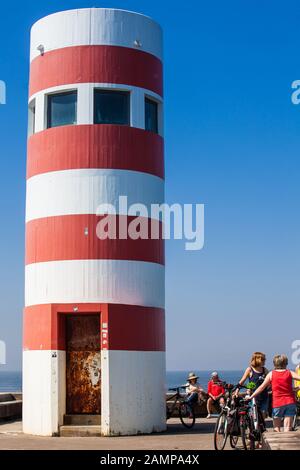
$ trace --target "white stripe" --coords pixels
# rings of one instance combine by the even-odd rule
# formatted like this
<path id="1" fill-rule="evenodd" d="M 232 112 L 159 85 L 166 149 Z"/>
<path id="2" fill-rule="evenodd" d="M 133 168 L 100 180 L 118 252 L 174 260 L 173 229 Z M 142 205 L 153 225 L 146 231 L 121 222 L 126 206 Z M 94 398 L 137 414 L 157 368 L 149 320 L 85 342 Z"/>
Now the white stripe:
<path id="1" fill-rule="evenodd" d="M 108 83 L 101 83 L 98 82 L 94 83 L 78 83 L 68 84 L 57 86 L 51 87 L 38 92 L 29 97 L 28 102 L 29 103 L 35 98 L 49 94 L 71 90 L 86 88 L 93 93 L 94 88 L 98 88 L 120 90 L 128 91 L 134 93 L 141 92 L 145 95 L 151 97 L 159 102 L 163 102 L 162 97 L 158 94 L 148 89 L 131 85 L 124 84 Z"/>
<path id="2" fill-rule="evenodd" d="M 150 18 L 143 15 L 131 12 L 120 10 L 100 8 L 72 10 L 59 12 L 43 18 L 33 25 L 31 32 L 31 61 L 41 53 L 37 50 L 38 46 L 43 45 L 45 52 L 65 47 L 88 45 L 109 45 L 136 48 L 135 41 L 139 41 L 142 46 L 137 49 L 153 54 L 162 60 L 162 31 L 159 25 Z"/>
<path id="3" fill-rule="evenodd" d="M 119 196 L 128 196 L 128 207 L 137 203 L 146 205 L 150 218 L 151 212 L 151 204 L 162 204 L 164 200 L 164 181 L 160 178 L 146 173 L 123 170 L 79 169 L 45 173 L 28 179 L 27 184 L 26 213 L 26 222 L 40 218 L 65 215 L 86 214 L 96 214 L 100 204 L 110 204 L 114 206 L 117 214 L 126 214 L 125 210 L 119 210 Z"/>
<path id="4" fill-rule="evenodd" d="M 47 127 L 47 123 L 45 117 L 47 113 L 47 95 L 60 92 L 77 90 L 78 94 L 77 105 L 77 125 L 89 125 L 94 124 L 94 89 L 96 88 L 126 91 L 130 92 L 131 105 L 130 108 L 130 126 L 142 129 L 145 129 L 145 97 L 151 98 L 158 103 L 158 130 L 160 135 L 164 136 L 163 115 L 163 101 L 161 96 L 145 88 L 132 86 L 124 84 L 100 83 L 79 83 L 75 84 L 70 84 L 52 87 L 45 89 L 34 94 L 29 99 L 29 105 L 35 100 L 35 133 L 45 130 Z"/>
<path id="5" fill-rule="evenodd" d="M 166 422 L 165 413 L 166 409 L 165 396 L 165 352 L 155 352 L 111 351 L 102 351 L 102 410 L 101 414 L 102 420 L 102 435 L 132 435 L 166 431 Z M 120 397 L 120 384 L 122 384 L 122 393 Z"/>
<path id="6" fill-rule="evenodd" d="M 69 261 L 58 261 L 32 264 L 25 267 L 25 302 L 26 306 L 54 303 L 107 303 L 135 305 L 164 308 L 165 299 L 164 284 L 165 269 L 161 264 L 136 261 L 112 260 L 73 260 Z"/>

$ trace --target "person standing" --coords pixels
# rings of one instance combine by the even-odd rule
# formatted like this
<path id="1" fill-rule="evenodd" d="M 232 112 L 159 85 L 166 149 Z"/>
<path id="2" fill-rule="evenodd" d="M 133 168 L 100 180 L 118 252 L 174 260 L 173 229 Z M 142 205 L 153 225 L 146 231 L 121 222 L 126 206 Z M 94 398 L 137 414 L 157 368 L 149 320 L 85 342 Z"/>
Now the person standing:
<path id="1" fill-rule="evenodd" d="M 239 380 L 239 385 L 243 386 L 247 380 L 255 384 L 255 390 L 263 383 L 268 373 L 268 371 L 265 366 L 266 358 L 265 354 L 261 352 L 254 352 L 251 357 L 250 364 L 245 371 L 240 381 Z M 267 414 L 269 406 L 269 393 L 267 387 L 260 395 L 257 399 L 257 404 L 264 415 L 265 416 Z"/>
<path id="2" fill-rule="evenodd" d="M 299 380 L 299 376 L 293 371 L 287 369 L 288 359 L 286 355 L 283 354 L 277 355 L 273 358 L 274 370 L 268 373 L 262 385 L 259 386 L 249 398 L 250 400 L 255 397 L 260 395 L 265 389 L 271 385 L 273 396 L 273 421 L 274 431 L 279 432 L 281 431 L 282 419 L 284 423 L 284 432 L 292 431 L 293 419 L 296 413 L 296 406 L 295 393 L 293 385 L 293 381 Z"/>

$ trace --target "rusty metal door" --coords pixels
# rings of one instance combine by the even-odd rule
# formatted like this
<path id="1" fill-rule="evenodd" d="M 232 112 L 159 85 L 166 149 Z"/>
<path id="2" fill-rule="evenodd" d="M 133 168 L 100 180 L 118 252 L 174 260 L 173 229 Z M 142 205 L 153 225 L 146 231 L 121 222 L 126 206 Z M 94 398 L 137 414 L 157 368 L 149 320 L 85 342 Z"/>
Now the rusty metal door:
<path id="1" fill-rule="evenodd" d="M 67 375 L 66 379 L 67 397 L 67 414 L 101 414 L 101 364 L 100 341 L 100 315 L 84 315 L 67 317 L 66 331 L 67 341 Z"/>

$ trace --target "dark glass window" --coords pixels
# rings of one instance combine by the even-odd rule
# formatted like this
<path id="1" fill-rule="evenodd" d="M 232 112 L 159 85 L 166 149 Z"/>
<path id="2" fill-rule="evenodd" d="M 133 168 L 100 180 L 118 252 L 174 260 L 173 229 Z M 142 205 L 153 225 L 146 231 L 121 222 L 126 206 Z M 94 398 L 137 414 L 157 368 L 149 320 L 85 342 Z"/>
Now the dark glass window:
<path id="1" fill-rule="evenodd" d="M 55 94 L 48 95 L 47 120 L 47 128 L 62 126 L 67 125 L 72 125 L 76 124 L 77 120 L 77 91 Z"/>
<path id="2" fill-rule="evenodd" d="M 130 96 L 128 92 L 113 91 L 103 90 L 95 90 L 94 97 L 94 124 L 107 124 L 130 125 Z"/>
<path id="3" fill-rule="evenodd" d="M 145 129 L 153 132 L 158 133 L 158 104 L 154 101 L 147 98 L 145 100 Z"/>

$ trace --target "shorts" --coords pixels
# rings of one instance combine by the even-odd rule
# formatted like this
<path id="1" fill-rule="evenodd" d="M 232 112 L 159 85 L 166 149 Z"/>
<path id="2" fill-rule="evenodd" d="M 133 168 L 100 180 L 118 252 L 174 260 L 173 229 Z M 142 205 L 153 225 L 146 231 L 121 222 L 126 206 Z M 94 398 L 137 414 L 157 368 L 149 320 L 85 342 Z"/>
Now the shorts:
<path id="1" fill-rule="evenodd" d="M 257 399 L 257 404 L 259 408 L 262 412 L 268 412 L 269 408 L 269 396 L 265 397 L 261 400 Z"/>
<path id="2" fill-rule="evenodd" d="M 224 400 L 224 396 L 219 397 L 218 399 L 214 400 L 210 397 L 207 398 L 211 398 L 214 404 L 220 404 L 220 400 Z"/>
<path id="3" fill-rule="evenodd" d="M 273 408 L 273 418 L 279 418 L 292 417 L 296 415 L 296 404 L 287 404 L 289 405 L 280 406 L 282 407 Z"/>

